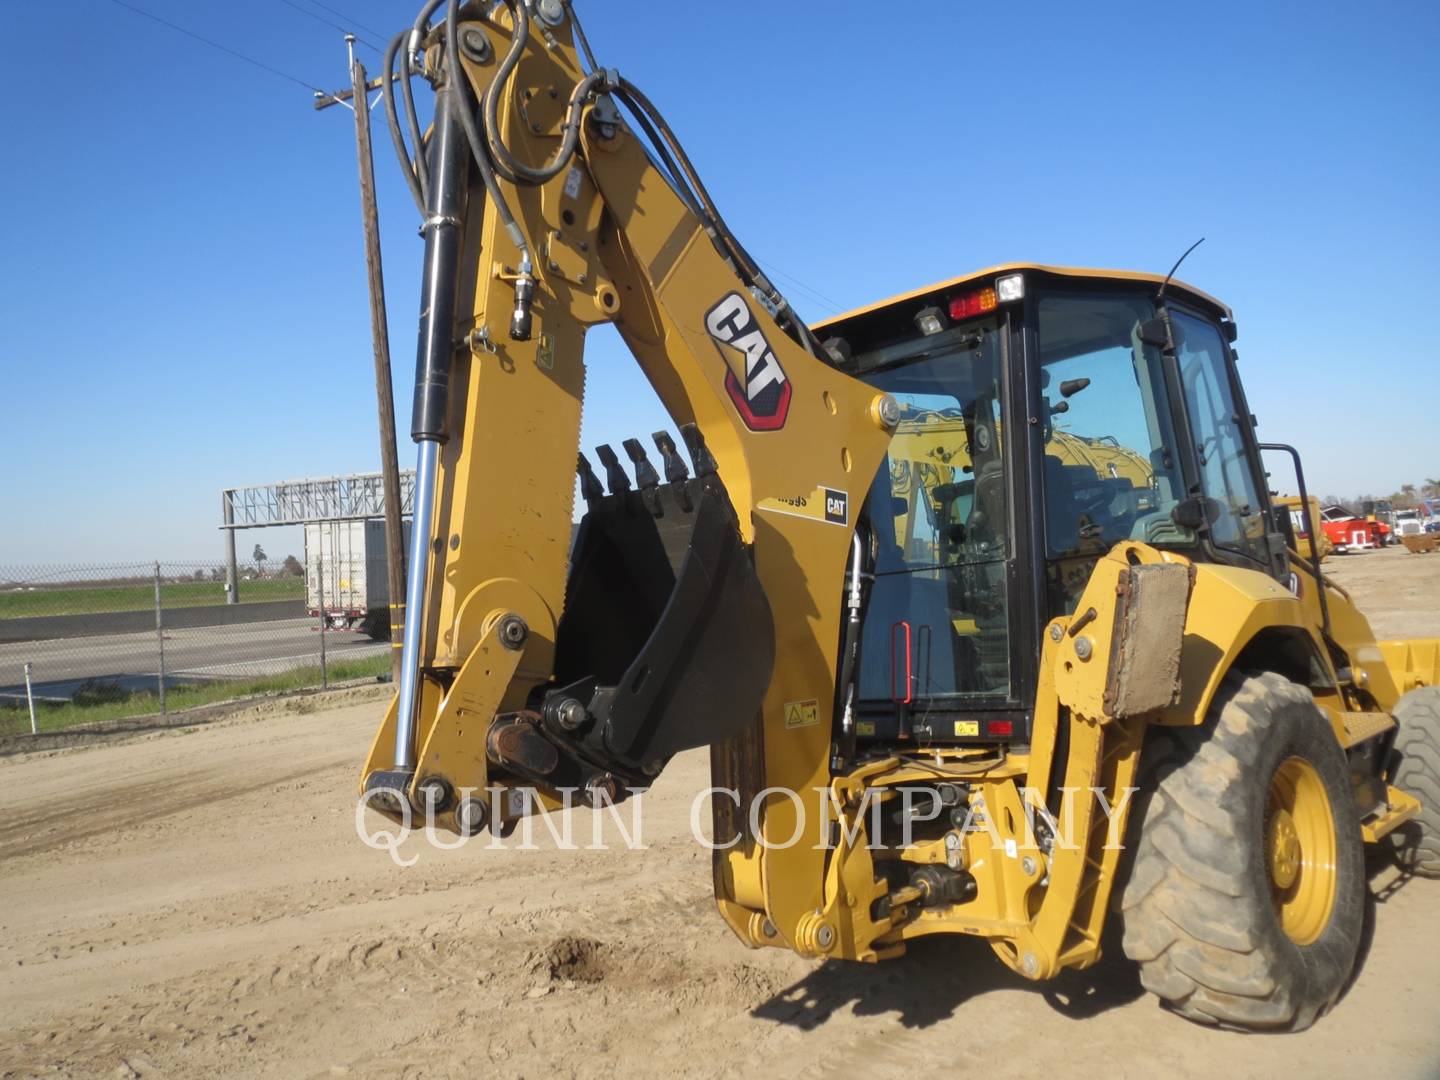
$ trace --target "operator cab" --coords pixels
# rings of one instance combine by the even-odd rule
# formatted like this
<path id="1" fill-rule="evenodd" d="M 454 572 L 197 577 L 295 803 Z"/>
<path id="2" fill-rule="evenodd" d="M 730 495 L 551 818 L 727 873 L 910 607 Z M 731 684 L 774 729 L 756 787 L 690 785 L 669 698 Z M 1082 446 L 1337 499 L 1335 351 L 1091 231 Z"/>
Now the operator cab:
<path id="1" fill-rule="evenodd" d="M 1252 420 L 1234 372 L 1234 327 L 1228 307 L 1173 279 L 1157 304 L 1162 278 L 1141 274 L 1012 264 L 936 285 L 840 317 L 815 327 L 838 367 L 896 398 L 901 418 L 861 514 L 872 577 L 862 632 L 856 715 L 859 742 L 929 744 L 1028 740 L 1042 631 L 1052 617 L 1071 613 L 1097 559 L 1127 538 L 1284 578 L 1288 569 L 1259 464 Z"/>

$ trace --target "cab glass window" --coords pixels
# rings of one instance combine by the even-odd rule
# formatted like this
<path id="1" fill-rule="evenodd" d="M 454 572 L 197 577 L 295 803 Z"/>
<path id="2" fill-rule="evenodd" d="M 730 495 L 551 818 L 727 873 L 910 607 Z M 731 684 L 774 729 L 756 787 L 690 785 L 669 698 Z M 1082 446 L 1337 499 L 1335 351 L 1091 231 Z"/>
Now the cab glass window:
<path id="1" fill-rule="evenodd" d="M 1140 342 L 1139 326 L 1155 314 L 1148 296 L 1068 293 L 1043 294 L 1038 301 L 1039 378 L 1049 614 L 1071 613 L 1096 560 L 1117 543 L 1131 538 L 1153 544 L 1192 545 L 1194 532 L 1175 524 L 1171 513 L 1184 494 L 1174 426 L 1159 351 Z"/>
<path id="2" fill-rule="evenodd" d="M 1222 338 L 1216 325 L 1182 310 L 1171 310 L 1172 332 L 1204 493 L 1212 501 L 1211 513 L 1219 512 L 1208 531 L 1213 544 L 1263 563 L 1268 559 L 1264 508 L 1243 429 Z"/>
<path id="3" fill-rule="evenodd" d="M 1010 519 L 1002 444 L 1002 349 L 998 324 L 986 323 L 957 328 L 913 343 L 908 352 L 897 350 L 862 375 L 866 382 L 895 396 L 902 416 L 868 498 L 876 570 L 863 630 L 859 685 L 861 701 L 933 702 L 1011 696 L 1007 564 L 1011 550 Z"/>

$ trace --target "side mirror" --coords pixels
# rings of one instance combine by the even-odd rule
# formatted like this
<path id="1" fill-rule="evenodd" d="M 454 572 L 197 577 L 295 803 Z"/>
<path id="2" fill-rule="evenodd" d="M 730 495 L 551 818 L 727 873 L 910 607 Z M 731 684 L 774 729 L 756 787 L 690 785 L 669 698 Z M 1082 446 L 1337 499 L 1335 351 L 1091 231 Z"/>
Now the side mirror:
<path id="1" fill-rule="evenodd" d="M 1232 344 L 1238 339 L 1238 329 L 1237 324 L 1232 321 L 1226 320 L 1220 323 L 1221 330 L 1224 335 L 1227 342 Z"/>
<path id="2" fill-rule="evenodd" d="M 1140 340 L 1147 345 L 1163 348 L 1169 344 L 1169 339 L 1164 320 L 1158 317 L 1144 321 L 1139 325 L 1138 332 Z"/>
<path id="3" fill-rule="evenodd" d="M 1172 520 L 1179 526 L 1190 529 L 1197 529 L 1212 524 L 1219 519 L 1223 509 L 1219 502 L 1211 498 L 1203 496 L 1192 496 L 1178 502 L 1172 510 Z"/>

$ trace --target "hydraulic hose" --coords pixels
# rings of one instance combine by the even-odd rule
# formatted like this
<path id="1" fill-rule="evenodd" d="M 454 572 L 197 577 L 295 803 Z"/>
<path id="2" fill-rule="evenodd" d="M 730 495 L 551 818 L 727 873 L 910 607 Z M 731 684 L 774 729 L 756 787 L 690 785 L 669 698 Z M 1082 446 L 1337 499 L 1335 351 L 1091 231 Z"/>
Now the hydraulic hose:
<path id="1" fill-rule="evenodd" d="M 429 173 L 426 157 L 422 131 L 415 106 L 412 83 L 414 72 L 412 66 L 414 37 L 413 32 L 401 50 L 401 90 L 405 108 L 406 120 L 415 150 L 414 158 L 416 171 L 422 191 L 428 201 Z"/>
<path id="2" fill-rule="evenodd" d="M 384 101 L 387 124 L 405 182 L 419 211 L 423 216 L 427 195 L 403 136 L 393 86 L 396 77 L 395 66 L 396 56 L 408 35 L 408 31 L 402 31 L 391 40 L 385 53 L 383 62 L 382 97 Z"/>
<path id="3" fill-rule="evenodd" d="M 512 15 L 514 26 L 511 44 L 483 98 L 482 107 L 485 131 L 497 170 L 512 183 L 542 184 L 558 175 L 569 163 L 577 147 L 583 104 L 592 92 L 606 81 L 604 74 L 594 69 L 577 84 L 570 97 L 562 130 L 562 144 L 548 163 L 537 168 L 517 161 L 503 141 L 498 122 L 498 99 L 514 73 L 529 37 L 529 17 L 524 4 L 505 0 L 506 6 Z"/>
<path id="4" fill-rule="evenodd" d="M 858 670 L 864 609 L 863 582 L 866 577 L 864 568 L 865 538 L 863 525 L 858 525 L 852 537 L 846 600 L 847 617 L 843 633 L 840 673 L 838 684 L 842 705 L 840 733 L 837 743 L 837 756 L 844 761 L 853 758 L 856 741 L 855 703 L 857 696 Z"/>
<path id="5" fill-rule="evenodd" d="M 412 79 L 415 74 L 412 65 L 414 55 L 428 30 L 429 19 L 445 0 L 427 0 L 412 26 L 410 37 L 402 50 L 401 57 L 402 80 L 401 88 L 406 110 L 406 117 L 415 151 L 415 166 L 421 187 L 428 202 L 429 167 L 423 142 L 423 136 L 414 100 Z"/>
<path id="6" fill-rule="evenodd" d="M 415 44 L 426 31 L 429 19 L 444 0 L 427 0 L 410 31 L 403 31 L 391 40 L 384 54 L 381 88 L 389 132 L 408 187 L 420 213 L 424 215 L 429 195 L 429 178 L 422 133 L 415 105 L 411 80 L 414 74 L 411 58 Z M 406 122 L 415 151 L 412 157 L 402 132 L 398 108 L 394 95 L 394 83 L 398 80 L 401 85 L 401 93 L 405 104 Z M 397 54 L 401 60 L 398 76 L 395 69 Z"/>
<path id="7" fill-rule="evenodd" d="M 658 132 L 704 212 L 704 216 L 714 228 L 724 249 L 734 261 L 742 277 L 765 293 L 777 310 L 790 325 L 796 340 L 814 356 L 820 355 L 820 344 L 786 299 L 768 278 L 726 225 L 707 189 L 674 133 L 652 102 L 632 83 L 622 77 L 618 81 L 617 93 L 634 113 L 646 115 L 653 124 L 652 130 Z"/>
<path id="8" fill-rule="evenodd" d="M 387 120 L 408 187 L 423 215 L 430 200 L 430 175 L 411 85 L 413 54 L 428 31 L 430 17 L 445 4 L 444 45 L 446 64 L 464 106 L 457 111 L 473 159 L 504 228 L 521 253 L 520 275 L 527 278 L 533 265 L 529 245 L 498 183 L 501 178 L 511 183 L 537 185 L 553 179 L 567 167 L 577 150 L 584 104 L 597 92 L 613 91 L 640 128 L 673 189 L 702 222 L 739 277 L 765 297 L 783 328 L 812 355 L 822 355 L 819 342 L 785 297 L 730 230 L 677 137 L 653 103 L 633 83 L 599 67 L 570 0 L 562 0 L 590 71 L 577 83 L 568 100 L 560 147 L 546 164 L 536 167 L 518 161 L 500 134 L 498 101 L 516 70 L 530 38 L 530 17 L 526 0 L 497 0 L 489 15 L 504 7 L 511 15 L 513 27 L 510 45 L 476 110 L 467 80 L 462 79 L 458 38 L 460 0 L 426 0 L 411 30 L 394 38 L 386 52 L 385 95 Z M 393 92 L 396 53 L 401 57 L 399 78 L 414 157 L 409 154 Z"/>
<path id="9" fill-rule="evenodd" d="M 682 181 L 680 171 L 674 159 L 656 131 L 648 116 L 634 108 L 623 96 L 617 95 L 631 117 L 645 135 L 653 153 L 652 162 L 657 162 L 663 169 L 667 182 L 696 217 L 705 220 L 706 214 L 687 184 Z"/>
<path id="10" fill-rule="evenodd" d="M 599 66 L 578 18 L 575 14 L 571 0 L 563 0 L 565 9 L 569 16 L 574 30 L 576 40 L 582 51 L 588 66 L 589 71 L 596 71 Z"/>
<path id="11" fill-rule="evenodd" d="M 445 30 L 445 45 L 447 65 L 456 92 L 459 96 L 458 111 L 467 142 L 487 192 L 508 235 L 521 253 L 521 274 L 528 274 L 532 267 L 528 242 L 517 222 L 500 188 L 482 135 L 478 128 L 471 90 L 461 68 L 458 41 L 458 14 L 459 0 L 448 0 Z"/>

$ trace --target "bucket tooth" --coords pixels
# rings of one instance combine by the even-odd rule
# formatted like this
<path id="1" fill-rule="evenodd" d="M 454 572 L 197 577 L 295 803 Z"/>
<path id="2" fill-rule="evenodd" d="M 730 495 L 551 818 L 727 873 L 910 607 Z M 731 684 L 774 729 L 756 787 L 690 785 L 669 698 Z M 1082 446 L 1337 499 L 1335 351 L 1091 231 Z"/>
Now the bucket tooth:
<path id="1" fill-rule="evenodd" d="M 684 750 L 728 740 L 753 721 L 769 686 L 775 659 L 774 624 L 768 601 L 726 489 L 718 476 L 704 476 L 604 499 L 581 521 L 572 552 L 563 613 L 556 627 L 553 684 L 527 705 L 540 717 L 537 734 L 557 749 L 561 761 L 539 781 L 556 788 L 581 784 L 599 768 L 634 788 L 647 784 L 648 768 Z M 550 756 L 522 730 L 494 749 L 517 774 L 537 777 Z M 580 712 L 584 721 L 570 727 L 560 722 L 561 708 Z M 699 443 L 697 461 L 708 456 Z"/>
<path id="2" fill-rule="evenodd" d="M 636 439 L 630 438 L 624 440 L 622 444 L 633 466 L 637 485 L 642 490 L 658 487 L 660 480 L 659 475 L 649 460 L 642 444 Z"/>
<path id="3" fill-rule="evenodd" d="M 689 471 L 679 454 L 672 438 L 667 431 L 654 432 L 652 438 L 662 458 L 662 465 L 666 481 L 673 484 L 680 483 L 689 478 Z"/>
<path id="4" fill-rule="evenodd" d="M 593 506 L 595 502 L 604 497 L 604 489 L 584 453 L 577 453 L 577 473 L 579 477 L 581 493 L 588 506 Z"/>
<path id="5" fill-rule="evenodd" d="M 596 453 L 606 472 L 606 485 L 611 495 L 619 495 L 631 491 L 631 485 L 629 479 L 612 448 L 607 443 L 596 447 Z"/>
<path id="6" fill-rule="evenodd" d="M 680 434 L 686 444 L 696 477 L 715 475 L 718 471 L 716 462 L 705 443 L 703 435 L 694 423 L 681 425 Z"/>

